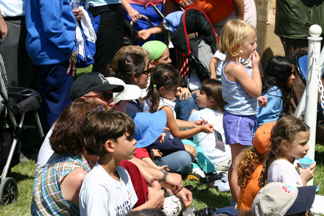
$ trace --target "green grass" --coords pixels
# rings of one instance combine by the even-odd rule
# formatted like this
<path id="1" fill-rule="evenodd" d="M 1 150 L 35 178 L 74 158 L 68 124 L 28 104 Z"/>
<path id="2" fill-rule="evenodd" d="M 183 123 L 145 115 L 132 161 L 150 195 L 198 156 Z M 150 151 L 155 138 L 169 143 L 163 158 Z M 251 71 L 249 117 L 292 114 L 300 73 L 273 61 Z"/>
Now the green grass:
<path id="1" fill-rule="evenodd" d="M 32 198 L 33 179 L 36 165 L 34 160 L 31 160 L 36 157 L 34 155 L 30 155 L 29 158 L 32 158 L 29 163 L 22 163 L 12 168 L 12 172 L 11 176 L 17 181 L 19 194 L 17 202 L 10 205 L 0 206 L 0 215 L 30 215 L 30 205 Z M 204 185 L 199 185 L 194 181 L 187 180 L 183 183 L 186 185 L 191 185 L 198 186 L 196 190 L 193 190 L 193 194 L 194 200 L 191 206 L 197 209 L 201 209 L 207 207 L 214 207 L 219 208 L 223 207 L 228 206 L 231 199 L 231 196 L 229 192 L 218 192 L 215 188 L 211 188 L 204 190 L 207 187 Z M 324 145 L 316 144 L 316 150 L 315 157 L 317 162 L 314 179 L 314 183 L 320 187 L 318 194 L 324 195 Z"/>
<path id="2" fill-rule="evenodd" d="M 88 73 L 92 71 L 92 65 L 88 66 L 90 67 L 82 68 L 77 68 L 76 76 L 78 77 L 83 74 L 86 73 Z"/>

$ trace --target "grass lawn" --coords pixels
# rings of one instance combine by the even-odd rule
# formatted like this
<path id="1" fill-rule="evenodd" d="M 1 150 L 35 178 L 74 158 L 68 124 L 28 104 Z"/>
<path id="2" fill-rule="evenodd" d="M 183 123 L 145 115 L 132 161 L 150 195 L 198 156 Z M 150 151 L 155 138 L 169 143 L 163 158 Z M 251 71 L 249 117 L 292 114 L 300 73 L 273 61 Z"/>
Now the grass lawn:
<path id="1" fill-rule="evenodd" d="M 18 201 L 10 205 L 0 206 L 0 215 L 30 215 L 30 205 L 32 197 L 33 180 L 36 165 L 34 159 L 36 155 L 29 155 L 30 161 L 29 163 L 21 163 L 13 168 L 11 176 L 17 181 L 19 194 L 18 197 Z M 193 203 L 190 207 L 196 207 L 196 209 L 201 209 L 207 207 L 214 207 L 219 208 L 223 207 L 228 206 L 231 198 L 230 192 L 219 192 L 214 188 L 210 188 L 204 191 L 207 186 L 200 185 L 197 190 L 193 191 L 193 195 L 194 199 Z M 314 183 L 320 187 L 318 194 L 324 195 L 324 145 L 316 144 L 316 153 L 315 157 L 317 162 L 314 179 Z M 197 183 L 193 181 L 186 180 L 184 185 L 197 185 Z"/>

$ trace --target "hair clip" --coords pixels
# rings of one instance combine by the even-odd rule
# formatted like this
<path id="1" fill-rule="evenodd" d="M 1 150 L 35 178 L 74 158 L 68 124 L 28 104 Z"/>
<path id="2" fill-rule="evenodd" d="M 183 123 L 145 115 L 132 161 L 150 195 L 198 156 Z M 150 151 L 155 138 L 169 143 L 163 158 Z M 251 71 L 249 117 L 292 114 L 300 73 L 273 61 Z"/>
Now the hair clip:
<path id="1" fill-rule="evenodd" d="M 155 84 L 153 84 L 153 87 L 156 88 L 158 86 Z"/>
<path id="2" fill-rule="evenodd" d="M 99 111 L 104 111 L 104 110 L 101 105 L 98 105 L 97 108 Z M 94 111 L 97 111 L 95 108 Z"/>

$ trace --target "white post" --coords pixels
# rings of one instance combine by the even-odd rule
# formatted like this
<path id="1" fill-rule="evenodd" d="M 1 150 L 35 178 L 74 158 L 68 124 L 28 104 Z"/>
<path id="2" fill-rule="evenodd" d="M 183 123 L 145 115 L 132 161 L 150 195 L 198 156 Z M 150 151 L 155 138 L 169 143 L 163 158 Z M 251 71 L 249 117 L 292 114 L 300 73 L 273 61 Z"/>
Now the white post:
<path id="1" fill-rule="evenodd" d="M 320 69 L 321 71 L 320 64 L 320 59 L 321 43 L 322 37 L 320 37 L 322 30 L 320 26 L 315 24 L 310 27 L 309 31 L 310 37 L 308 37 L 308 61 L 307 72 L 306 95 L 305 120 L 305 122 L 310 128 L 310 138 L 308 144 L 310 148 L 307 155 L 310 158 L 314 160 L 315 154 L 316 129 L 317 123 L 317 114 L 318 92 L 318 74 Z M 312 181 L 308 183 L 312 184 Z"/>

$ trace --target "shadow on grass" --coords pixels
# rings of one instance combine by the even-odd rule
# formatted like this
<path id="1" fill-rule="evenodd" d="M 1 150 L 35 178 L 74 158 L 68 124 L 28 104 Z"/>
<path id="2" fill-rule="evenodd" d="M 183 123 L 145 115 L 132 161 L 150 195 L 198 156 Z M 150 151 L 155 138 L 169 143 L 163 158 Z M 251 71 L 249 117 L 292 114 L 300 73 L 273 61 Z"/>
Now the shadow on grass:
<path id="1" fill-rule="evenodd" d="M 195 201 L 203 203 L 208 207 L 213 207 L 220 208 L 228 206 L 231 200 L 231 196 L 230 192 L 219 192 L 216 188 L 212 187 L 211 187 L 206 190 L 207 186 L 208 185 L 198 185 L 200 184 L 194 181 L 187 181 L 186 180 L 185 185 L 192 185 L 196 188 L 190 191 L 192 192 Z"/>
<path id="2" fill-rule="evenodd" d="M 315 151 L 315 155 L 316 163 L 317 167 L 319 165 L 324 165 L 324 152 L 321 152 Z"/>
<path id="3" fill-rule="evenodd" d="M 15 172 L 11 172 L 10 177 L 14 178 L 18 184 L 19 181 L 30 180 L 34 180 L 34 176 L 32 176 L 28 175 Z"/>

